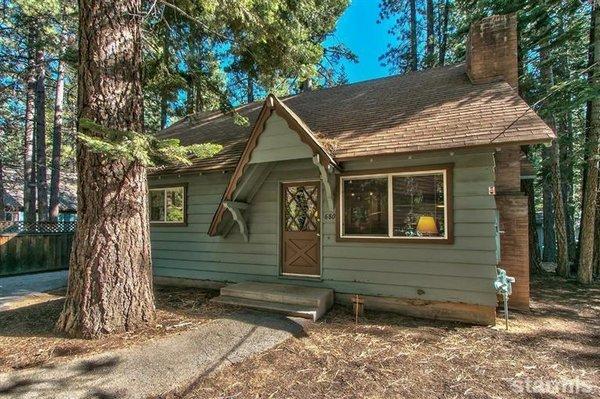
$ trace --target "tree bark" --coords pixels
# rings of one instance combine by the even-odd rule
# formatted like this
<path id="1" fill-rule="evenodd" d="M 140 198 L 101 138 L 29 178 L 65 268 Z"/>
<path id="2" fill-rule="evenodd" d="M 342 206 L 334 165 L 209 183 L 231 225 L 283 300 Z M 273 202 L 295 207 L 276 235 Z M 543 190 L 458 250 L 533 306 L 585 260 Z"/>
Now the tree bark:
<path id="1" fill-rule="evenodd" d="M 59 215 L 59 199 L 61 172 L 61 158 L 62 138 L 64 91 L 64 79 L 65 67 L 63 59 L 66 39 L 64 32 L 61 36 L 59 60 L 58 61 L 55 94 L 54 121 L 52 143 L 51 179 L 50 188 L 50 206 L 49 215 L 50 221 L 57 222 Z"/>
<path id="2" fill-rule="evenodd" d="M 551 153 L 550 148 L 544 148 L 542 151 L 543 162 L 542 160 L 542 183 L 543 227 L 543 247 L 542 258 L 543 262 L 556 262 L 556 239 L 554 227 L 554 216 L 551 175 Z"/>
<path id="3" fill-rule="evenodd" d="M 552 164 L 551 168 L 552 174 L 552 188 L 554 211 L 554 217 L 556 234 L 557 252 L 557 267 L 556 271 L 559 276 L 568 277 L 570 273 L 570 267 L 568 249 L 568 244 L 564 203 L 562 196 L 562 191 L 560 165 L 559 159 L 560 145 L 558 139 L 553 142 L 551 148 Z"/>
<path id="4" fill-rule="evenodd" d="M 524 193 L 528 197 L 529 239 L 530 269 L 530 274 L 538 274 L 542 272 L 541 258 L 539 244 L 539 240 L 537 232 L 537 225 L 535 207 L 535 200 L 534 179 L 528 179 L 526 180 L 522 180 L 521 186 Z"/>
<path id="5" fill-rule="evenodd" d="M 35 163 L 34 140 L 35 106 L 35 43 L 37 39 L 35 30 L 32 26 L 28 41 L 28 46 L 29 54 L 26 85 L 26 95 L 23 156 L 24 160 L 24 199 L 23 203 L 24 209 L 25 221 L 33 223 L 36 219 L 36 190 Z"/>
<path id="6" fill-rule="evenodd" d="M 595 236 L 597 195 L 598 187 L 598 167 L 600 124 L 600 101 L 597 97 L 588 102 L 587 109 L 587 124 L 585 146 L 585 160 L 586 164 L 584 184 L 582 192 L 582 211 L 581 218 L 579 263 L 577 272 L 578 282 L 585 284 L 591 284 L 593 276 L 594 240 Z M 594 2 L 591 18 L 590 37 L 590 67 L 600 59 L 600 7 Z M 595 86 L 600 85 L 600 67 L 596 65 L 590 69 L 590 85 Z"/>
<path id="7" fill-rule="evenodd" d="M 427 23 L 426 32 L 427 36 L 426 43 L 426 47 L 425 66 L 429 68 L 433 67 L 435 63 L 435 43 L 434 20 L 434 7 L 433 0 L 426 0 L 426 17 Z"/>
<path id="8" fill-rule="evenodd" d="M 58 329 L 70 335 L 92 338 L 116 332 L 131 331 L 155 319 L 152 277 L 147 199 L 147 182 L 146 169 L 137 161 L 116 160 L 99 153 L 93 153 L 79 141 L 77 147 L 78 199 L 78 220 L 70 263 L 69 283 L 65 305 L 57 324 Z M 103 126 L 121 131 L 130 130 L 139 132 L 143 130 L 141 72 L 141 27 L 142 17 L 141 0 L 79 0 L 79 41 L 78 108 L 79 120 L 85 118 Z M 87 134 L 100 136 L 98 132 L 86 131 Z"/>
<path id="9" fill-rule="evenodd" d="M 160 114 L 160 128 L 161 130 L 166 128 L 167 124 L 168 114 L 168 102 L 165 93 L 161 93 Z"/>
<path id="10" fill-rule="evenodd" d="M 597 199 L 596 212 L 596 218 L 594 252 L 593 274 L 597 279 L 600 275 L 600 195 Z M 600 175 L 599 178 L 599 184 L 598 189 L 600 192 Z"/>
<path id="11" fill-rule="evenodd" d="M 569 113 L 560 117 L 558 127 L 559 136 L 564 137 L 560 146 L 560 154 L 561 176 L 563 203 L 563 207 L 565 211 L 565 216 L 567 232 L 567 239 L 569 254 L 569 260 L 572 265 L 576 251 L 575 233 L 574 218 L 573 193 L 574 175 L 573 171 L 574 167 L 573 146 L 573 132 L 572 127 L 571 114 Z"/>
<path id="12" fill-rule="evenodd" d="M 192 115 L 196 112 L 195 105 L 196 100 L 195 99 L 195 89 L 194 82 L 190 81 L 186 90 L 186 111 L 187 115 Z"/>
<path id="13" fill-rule="evenodd" d="M 3 157 L 0 153 L 0 221 L 6 221 L 6 207 L 4 199 L 5 197 L 4 181 L 3 170 Z M 0 126 L 0 143 L 4 142 L 4 130 L 2 126 Z"/>
<path id="14" fill-rule="evenodd" d="M 550 184 L 552 192 L 552 202 L 554 213 L 554 226 L 556 237 L 556 260 L 557 266 L 556 271 L 558 275 L 565 277 L 569 275 L 570 270 L 565 211 L 562 190 L 560 160 L 560 136 L 552 144 L 549 152 L 544 153 L 550 157 Z M 545 49 L 540 52 L 540 62 L 541 68 L 540 73 L 542 82 L 548 89 L 554 85 L 553 67 L 550 62 L 549 55 Z M 549 126 L 556 132 L 556 125 L 554 115 L 548 114 L 544 119 Z"/>
<path id="15" fill-rule="evenodd" d="M 445 65 L 445 60 L 447 48 L 448 30 L 449 11 L 450 5 L 450 0 L 446 0 L 444 6 L 443 14 L 442 31 L 442 36 L 439 49 L 439 65 Z"/>
<path id="16" fill-rule="evenodd" d="M 248 73 L 247 80 L 247 86 L 246 90 L 247 98 L 247 103 L 251 103 L 255 101 L 254 90 L 254 81 L 252 77 Z"/>
<path id="17" fill-rule="evenodd" d="M 36 74 L 35 117 L 36 121 L 35 134 L 35 149 L 36 157 L 35 161 L 36 169 L 37 195 L 37 217 L 39 221 L 46 221 L 48 218 L 48 189 L 47 176 L 46 153 L 46 124 L 45 105 L 46 101 L 45 82 L 45 55 L 42 49 L 36 50 Z"/>
<path id="18" fill-rule="evenodd" d="M 418 67 L 417 39 L 417 28 L 416 5 L 416 0 L 409 0 L 410 6 L 410 22 L 409 20 L 410 28 L 410 70 L 417 71 Z"/>
<path id="19" fill-rule="evenodd" d="M 160 130 L 164 129 L 167 125 L 168 113 L 168 101 L 167 96 L 168 94 L 164 86 L 161 90 L 160 117 Z M 168 24 L 165 24 L 163 35 L 163 57 L 166 69 L 170 71 L 170 32 Z M 165 9 L 165 18 L 168 18 L 168 15 L 170 15 L 170 8 Z"/>

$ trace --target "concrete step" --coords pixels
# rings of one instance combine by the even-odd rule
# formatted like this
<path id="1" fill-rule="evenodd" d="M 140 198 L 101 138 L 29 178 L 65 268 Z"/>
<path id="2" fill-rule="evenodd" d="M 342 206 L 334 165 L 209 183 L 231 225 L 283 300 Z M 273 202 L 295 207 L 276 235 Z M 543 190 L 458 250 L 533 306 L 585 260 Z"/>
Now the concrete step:
<path id="1" fill-rule="evenodd" d="M 221 295 L 271 302 L 276 302 L 299 305 L 315 306 L 316 307 L 325 306 L 327 309 L 333 305 L 333 290 L 329 289 L 287 284 L 251 282 L 243 282 L 222 287 L 220 291 Z"/>
<path id="2" fill-rule="evenodd" d="M 243 282 L 222 287 L 220 291 L 221 296 L 213 299 L 216 302 L 275 311 L 291 315 L 311 318 L 315 320 L 322 316 L 333 304 L 334 297 L 333 290 L 324 288 L 307 287 L 298 285 L 271 283 L 249 282 Z"/>
<path id="3" fill-rule="evenodd" d="M 212 299 L 211 302 L 222 304 L 249 308 L 284 314 L 290 316 L 300 317 L 309 319 L 316 321 L 320 316 L 318 308 L 302 305 L 298 305 L 264 301 L 220 295 L 220 296 Z"/>

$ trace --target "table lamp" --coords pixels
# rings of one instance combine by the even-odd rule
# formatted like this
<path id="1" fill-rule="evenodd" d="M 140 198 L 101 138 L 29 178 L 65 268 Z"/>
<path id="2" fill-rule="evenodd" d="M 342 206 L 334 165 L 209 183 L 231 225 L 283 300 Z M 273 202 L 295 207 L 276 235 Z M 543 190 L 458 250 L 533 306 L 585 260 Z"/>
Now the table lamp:
<path id="1" fill-rule="evenodd" d="M 434 217 L 430 216 L 420 216 L 417 225 L 417 232 L 422 235 L 429 236 L 438 234 L 438 229 Z"/>

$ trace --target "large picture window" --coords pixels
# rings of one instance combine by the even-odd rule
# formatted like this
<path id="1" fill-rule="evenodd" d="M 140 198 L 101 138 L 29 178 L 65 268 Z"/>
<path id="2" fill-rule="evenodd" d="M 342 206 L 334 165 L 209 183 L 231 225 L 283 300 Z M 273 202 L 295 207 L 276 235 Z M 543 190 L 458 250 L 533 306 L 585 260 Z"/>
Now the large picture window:
<path id="1" fill-rule="evenodd" d="M 342 176 L 340 180 L 340 238 L 357 239 L 411 240 L 434 240 L 450 242 L 451 238 L 451 202 L 451 166 L 445 166 L 438 168 L 398 171 L 350 176 Z"/>
<path id="2" fill-rule="evenodd" d="M 185 202 L 186 191 L 185 186 L 175 186 L 171 187 L 149 188 L 149 204 L 150 222 L 153 224 L 185 224 L 186 220 L 186 206 Z"/>

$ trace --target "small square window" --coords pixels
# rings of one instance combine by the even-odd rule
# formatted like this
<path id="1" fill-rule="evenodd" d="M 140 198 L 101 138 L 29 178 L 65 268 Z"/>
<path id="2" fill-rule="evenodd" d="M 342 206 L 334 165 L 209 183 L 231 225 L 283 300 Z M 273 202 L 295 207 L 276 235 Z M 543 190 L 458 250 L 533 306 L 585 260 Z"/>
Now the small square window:
<path id="1" fill-rule="evenodd" d="M 186 219 L 185 211 L 186 191 L 184 186 L 179 186 L 175 187 L 155 188 L 149 189 L 149 210 L 150 222 L 153 224 L 180 224 L 185 223 Z"/>

